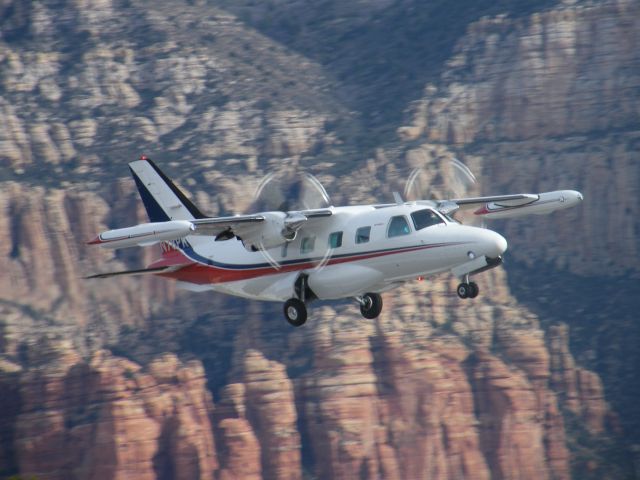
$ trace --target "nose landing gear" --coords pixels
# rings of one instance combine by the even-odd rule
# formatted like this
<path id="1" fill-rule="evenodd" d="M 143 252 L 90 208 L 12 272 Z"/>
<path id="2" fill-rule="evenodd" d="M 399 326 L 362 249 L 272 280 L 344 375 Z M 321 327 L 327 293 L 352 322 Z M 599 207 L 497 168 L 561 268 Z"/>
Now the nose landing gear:
<path id="1" fill-rule="evenodd" d="M 475 298 L 479 293 L 479 287 L 475 282 L 465 283 L 464 282 L 459 284 L 456 291 L 459 297 L 463 299 L 468 298 Z"/>

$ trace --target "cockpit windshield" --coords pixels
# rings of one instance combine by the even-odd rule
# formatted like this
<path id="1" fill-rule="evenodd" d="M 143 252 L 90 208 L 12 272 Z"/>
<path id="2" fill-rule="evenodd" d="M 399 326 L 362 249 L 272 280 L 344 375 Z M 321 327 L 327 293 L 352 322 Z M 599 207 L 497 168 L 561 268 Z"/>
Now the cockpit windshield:
<path id="1" fill-rule="evenodd" d="M 416 231 L 420 230 L 433 225 L 445 223 L 443 219 L 437 214 L 432 210 L 428 209 L 424 209 L 411 213 L 411 215 L 414 225 Z"/>

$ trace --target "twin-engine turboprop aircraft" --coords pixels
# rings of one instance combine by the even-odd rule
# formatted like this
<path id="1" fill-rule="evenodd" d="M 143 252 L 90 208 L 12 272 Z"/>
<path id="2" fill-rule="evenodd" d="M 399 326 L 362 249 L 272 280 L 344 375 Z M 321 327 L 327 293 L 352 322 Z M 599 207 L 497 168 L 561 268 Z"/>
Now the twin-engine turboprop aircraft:
<path id="1" fill-rule="evenodd" d="M 469 277 L 501 264 L 508 242 L 498 233 L 484 228 L 462 225 L 449 215 L 459 208 L 475 208 L 475 215 L 488 218 L 503 218 L 531 214 L 544 214 L 575 205 L 584 198 L 578 191 L 567 190 L 535 194 L 522 194 L 432 201 L 428 200 L 405 202 L 396 194 L 396 203 L 262 212 L 249 215 L 210 217 L 203 214 L 150 159 L 143 156 L 129 165 L 151 223 L 103 232 L 90 242 L 111 249 L 162 243 L 162 257 L 144 269 L 98 274 L 87 278 L 103 278 L 119 275 L 152 274 L 177 280 L 181 286 L 194 291 L 213 290 L 246 298 L 284 302 L 284 315 L 291 325 L 300 326 L 307 320 L 307 304 L 316 299 L 356 298 L 364 318 L 376 318 L 382 310 L 381 293 L 397 287 L 410 280 L 449 271 L 461 279 L 456 291 L 460 298 L 475 298 L 479 292 L 478 286 Z"/>

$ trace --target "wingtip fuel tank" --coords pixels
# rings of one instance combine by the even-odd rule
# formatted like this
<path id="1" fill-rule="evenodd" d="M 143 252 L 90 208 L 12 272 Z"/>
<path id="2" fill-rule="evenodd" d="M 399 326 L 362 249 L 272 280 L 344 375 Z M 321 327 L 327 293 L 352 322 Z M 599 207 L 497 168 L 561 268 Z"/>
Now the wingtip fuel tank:
<path id="1" fill-rule="evenodd" d="M 99 245 L 106 248 L 121 248 L 139 246 L 146 246 L 165 241 L 177 240 L 190 234 L 195 228 L 193 224 L 187 220 L 171 220 L 173 221 L 146 223 L 120 229 L 109 230 L 100 234 L 87 243 L 93 245 Z"/>
<path id="2" fill-rule="evenodd" d="M 583 200 L 583 196 L 580 192 L 572 190 L 559 190 L 561 191 L 546 192 L 535 195 L 535 198 L 524 201 L 513 202 L 509 201 L 487 202 L 473 213 L 484 218 L 494 219 L 511 218 L 533 214 L 541 215 L 550 213 L 554 211 L 571 207 L 579 203 Z"/>

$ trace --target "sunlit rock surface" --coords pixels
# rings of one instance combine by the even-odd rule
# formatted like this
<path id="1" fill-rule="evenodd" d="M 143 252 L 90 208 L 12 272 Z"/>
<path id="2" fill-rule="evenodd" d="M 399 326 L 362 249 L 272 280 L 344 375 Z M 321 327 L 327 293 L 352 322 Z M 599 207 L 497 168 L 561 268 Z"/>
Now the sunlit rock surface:
<path id="1" fill-rule="evenodd" d="M 548 217 L 527 218 L 496 226 L 509 240 L 510 257 L 534 267 L 541 261 L 581 276 L 638 273 L 638 192 L 636 152 L 638 141 L 638 2 L 621 0 L 568 3 L 517 18 L 492 15 L 470 24 L 457 43 L 437 85 L 428 85 L 407 109 L 404 124 L 388 126 L 398 136 L 364 149 L 357 139 L 366 135 L 344 99 L 350 93 L 330 69 L 248 26 L 244 19 L 202 2 L 187 5 L 165 2 L 152 9 L 140 2 L 4 3 L 0 8 L 0 414 L 0 474 L 51 479 L 188 478 L 219 479 L 388 478 L 568 479 L 577 471 L 595 478 L 615 478 L 614 460 L 592 454 L 593 445 L 607 445 L 622 431 L 600 376 L 577 361 L 561 316 L 549 327 L 512 295 L 504 268 L 478 275 L 481 294 L 475 301 L 459 301 L 454 292 L 457 281 L 445 275 L 386 293 L 383 316 L 372 322 L 360 318 L 354 305 L 312 305 L 309 323 L 299 330 L 286 326 L 279 307 L 234 300 L 215 294 L 179 293 L 173 283 L 147 277 L 88 282 L 83 277 L 94 272 L 140 268 L 159 256 L 156 248 L 113 252 L 85 246 L 97 232 L 147 220 L 125 166 L 144 150 L 169 172 L 204 211 L 211 214 L 245 212 L 260 178 L 275 169 L 307 168 L 321 179 L 336 204 L 384 201 L 400 190 L 411 168 L 424 168 L 434 187 L 426 194 L 445 195 L 453 188 L 441 179 L 450 159 L 461 158 L 481 180 L 466 193 L 472 194 L 576 188 L 586 194 L 583 206 Z M 343 11 L 358 26 L 390 6 L 390 2 L 366 2 L 359 17 L 346 5 Z M 581 444 L 571 424 L 583 424 L 587 440 Z"/>
<path id="2" fill-rule="evenodd" d="M 129 478 L 154 479 L 169 474 L 177 478 L 195 478 L 212 479 L 218 464 L 210 419 L 213 407 L 210 394 L 205 387 L 204 369 L 197 360 L 184 365 L 170 354 L 154 360 L 145 371 L 138 364 L 98 350 L 89 361 L 82 361 L 66 342 L 46 346 L 52 349 L 47 358 L 32 359 L 32 367 L 20 375 L 18 396 L 22 399 L 20 412 L 14 420 L 15 452 L 18 467 L 24 476 L 47 479 L 88 478 Z"/>

